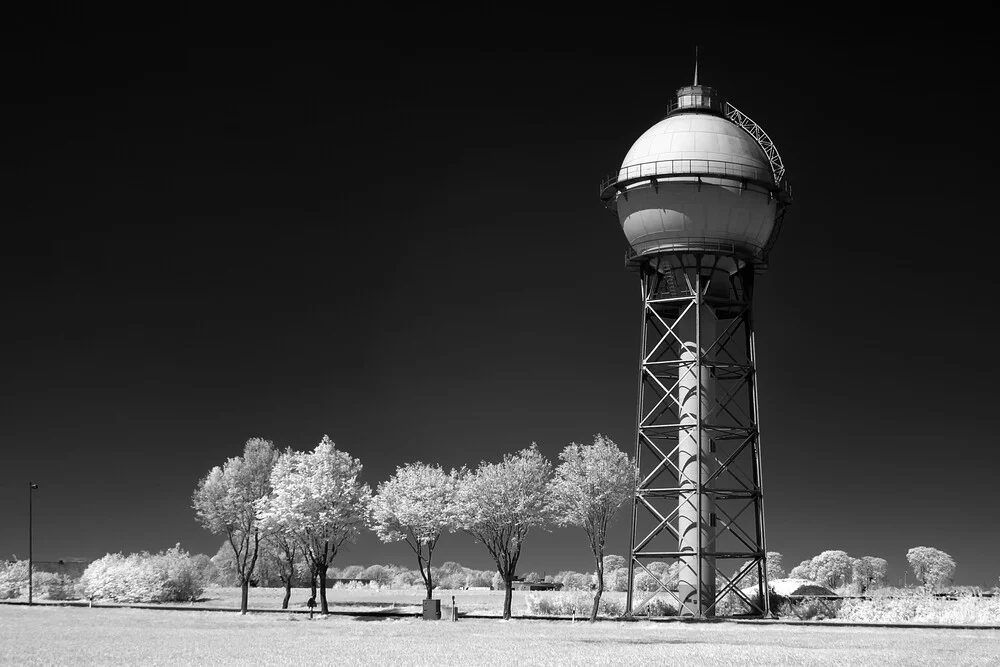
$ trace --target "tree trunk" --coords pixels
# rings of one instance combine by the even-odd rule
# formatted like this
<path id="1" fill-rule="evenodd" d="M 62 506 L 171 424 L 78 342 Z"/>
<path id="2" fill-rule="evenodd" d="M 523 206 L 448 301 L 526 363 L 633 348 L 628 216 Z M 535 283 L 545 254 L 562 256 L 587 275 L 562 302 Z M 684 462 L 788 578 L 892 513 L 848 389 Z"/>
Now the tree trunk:
<path id="1" fill-rule="evenodd" d="M 285 581 L 285 592 L 281 608 L 287 611 L 291 593 L 292 585 L 292 578 L 290 575 Z"/>
<path id="2" fill-rule="evenodd" d="M 595 623 L 597 616 L 601 598 L 604 588 L 604 578 L 603 563 L 598 560 L 597 577 L 598 581 L 590 621 Z"/>
<path id="3" fill-rule="evenodd" d="M 325 564 L 320 570 L 319 575 L 319 582 L 321 602 L 321 610 L 324 615 L 328 615 L 328 605 L 326 591 L 326 584 L 327 572 Z"/>
<path id="4" fill-rule="evenodd" d="M 316 597 L 316 583 L 317 575 L 315 569 L 311 573 L 310 579 L 311 597 L 314 601 Z"/>
<path id="5" fill-rule="evenodd" d="M 431 553 L 429 553 L 426 562 L 427 574 L 426 578 L 427 598 L 425 599 L 432 600 L 433 583 L 432 579 L 431 562 Z"/>
<path id="6" fill-rule="evenodd" d="M 248 599 L 249 579 L 244 578 L 241 585 L 241 614 L 245 615 L 247 613 L 248 605 Z"/>
<path id="7" fill-rule="evenodd" d="M 506 586 L 505 595 L 503 617 L 504 620 L 509 620 L 511 617 L 512 593 L 511 575 L 507 574 L 504 577 Z"/>

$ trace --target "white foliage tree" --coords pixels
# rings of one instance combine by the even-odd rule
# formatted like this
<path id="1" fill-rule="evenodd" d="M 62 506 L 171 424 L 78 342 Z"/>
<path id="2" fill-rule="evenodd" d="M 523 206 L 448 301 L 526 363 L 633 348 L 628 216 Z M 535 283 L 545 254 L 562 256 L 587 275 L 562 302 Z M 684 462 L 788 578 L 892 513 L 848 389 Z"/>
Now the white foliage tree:
<path id="1" fill-rule="evenodd" d="M 633 496 L 635 485 L 635 466 L 610 438 L 597 434 L 591 445 L 570 444 L 559 455 L 561 462 L 556 469 L 549 487 L 549 509 L 553 522 L 560 526 L 582 526 L 588 537 L 597 568 L 597 583 L 590 620 L 595 622 L 605 584 L 604 551 L 608 527 L 621 504 Z"/>
<path id="2" fill-rule="evenodd" d="M 888 564 L 886 560 L 882 558 L 869 556 L 865 556 L 855 560 L 854 564 L 853 577 L 854 581 L 858 588 L 860 594 L 863 594 L 872 588 L 882 587 L 886 581 Z"/>
<path id="3" fill-rule="evenodd" d="M 948 554 L 935 548 L 921 546 L 912 548 L 907 552 L 907 560 L 917 579 L 924 585 L 930 587 L 939 587 L 950 583 L 956 569 L 956 564 L 953 558 Z"/>
<path id="4" fill-rule="evenodd" d="M 766 571 L 767 581 L 769 582 L 787 577 L 785 571 L 782 565 L 783 557 L 780 552 L 766 552 Z M 740 582 L 740 586 L 747 587 L 757 585 L 759 581 L 758 573 L 756 568 L 752 568 L 744 577 Z M 812 561 L 805 561 L 810 563 Z M 743 567 L 741 566 L 737 571 Z"/>
<path id="5" fill-rule="evenodd" d="M 367 517 L 371 493 L 367 484 L 362 484 L 359 479 L 363 466 L 359 460 L 338 449 L 326 435 L 312 452 L 285 451 L 276 461 L 271 476 L 272 493 L 258 503 L 262 528 L 270 532 L 281 532 L 300 541 L 304 555 L 311 567 L 313 576 L 319 580 L 322 613 L 328 613 L 326 590 L 327 571 L 344 542 L 355 540 Z"/>
<path id="6" fill-rule="evenodd" d="M 790 576 L 794 578 L 808 579 L 824 585 L 832 589 L 846 584 L 849 580 L 854 568 L 855 559 L 849 556 L 846 552 L 838 550 L 827 550 L 809 560 L 803 561 L 791 571 Z"/>
<path id="7" fill-rule="evenodd" d="M 797 566 L 793 568 L 789 574 L 789 578 L 806 579 L 815 581 L 815 570 L 812 559 L 808 559 L 803 561 Z"/>
<path id="8" fill-rule="evenodd" d="M 374 530 L 381 540 L 388 543 L 404 540 L 416 554 L 420 573 L 424 583 L 428 600 L 432 599 L 433 583 L 431 565 L 433 552 L 443 532 L 455 532 L 458 520 L 457 492 L 460 473 L 453 470 L 447 474 L 439 465 L 433 466 L 418 462 L 398 467 L 395 474 L 387 481 L 380 484 L 372 500 L 371 518 Z"/>
<path id="9" fill-rule="evenodd" d="M 845 585 L 849 581 L 854 565 L 854 559 L 845 552 L 838 550 L 827 550 L 813 558 L 816 580 L 832 589 Z"/>
<path id="10" fill-rule="evenodd" d="M 463 530 L 485 545 L 495 563 L 506 589 L 503 615 L 503 619 L 510 619 L 512 594 L 511 585 L 524 540 L 531 528 L 545 525 L 548 520 L 547 486 L 552 474 L 552 466 L 534 444 L 514 454 L 507 454 L 501 462 L 494 464 L 482 462 L 474 473 L 466 474 L 461 478 L 458 495 L 458 523 Z"/>
<path id="11" fill-rule="evenodd" d="M 247 613 L 249 585 L 258 561 L 261 536 L 256 507 L 259 500 L 267 496 L 270 489 L 270 477 L 276 454 L 272 442 L 259 438 L 252 438 L 246 442 L 243 456 L 229 458 L 223 466 L 216 466 L 197 485 L 192 500 L 199 522 L 212 533 L 225 535 L 233 552 L 235 573 L 241 589 L 241 613 Z"/>

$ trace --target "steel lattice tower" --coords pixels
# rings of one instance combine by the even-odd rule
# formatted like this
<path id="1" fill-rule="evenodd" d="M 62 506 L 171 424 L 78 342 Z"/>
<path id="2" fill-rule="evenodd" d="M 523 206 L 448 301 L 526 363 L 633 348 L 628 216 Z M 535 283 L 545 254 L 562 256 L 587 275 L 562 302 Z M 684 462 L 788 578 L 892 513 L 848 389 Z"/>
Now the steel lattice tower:
<path id="1" fill-rule="evenodd" d="M 641 278 L 642 318 L 635 453 L 638 477 L 633 502 L 627 602 L 628 613 L 642 609 L 654 596 L 666 597 L 682 616 L 768 615 L 766 557 L 752 301 L 755 276 L 763 270 L 791 198 L 778 150 L 759 126 L 696 79 L 694 84 L 680 89 L 666 116 L 635 142 L 617 175 L 602 183 L 602 200 L 618 214 L 630 246 L 626 265 Z"/>

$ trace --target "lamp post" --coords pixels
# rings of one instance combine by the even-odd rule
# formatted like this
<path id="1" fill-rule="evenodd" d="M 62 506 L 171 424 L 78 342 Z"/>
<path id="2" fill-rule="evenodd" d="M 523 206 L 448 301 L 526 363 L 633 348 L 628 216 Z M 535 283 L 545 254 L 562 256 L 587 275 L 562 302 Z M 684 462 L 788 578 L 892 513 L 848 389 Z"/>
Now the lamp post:
<path id="1" fill-rule="evenodd" d="M 29 481 L 29 561 L 28 584 L 28 604 L 33 605 L 33 594 L 32 585 L 33 573 L 32 526 L 33 522 L 32 511 L 32 507 L 33 491 L 39 488 L 37 484 Z"/>

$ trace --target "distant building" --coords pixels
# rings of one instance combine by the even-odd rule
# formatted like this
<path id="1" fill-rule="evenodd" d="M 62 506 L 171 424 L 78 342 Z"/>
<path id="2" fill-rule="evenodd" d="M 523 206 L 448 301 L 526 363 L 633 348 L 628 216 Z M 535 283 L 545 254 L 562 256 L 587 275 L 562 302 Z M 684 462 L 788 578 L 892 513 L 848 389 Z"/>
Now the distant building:
<path id="1" fill-rule="evenodd" d="M 33 560 L 33 572 L 48 572 L 62 575 L 70 577 L 74 579 L 81 577 L 88 566 L 94 560 L 82 559 L 63 559 L 56 561 L 45 561 Z"/>
<path id="2" fill-rule="evenodd" d="M 511 590 L 542 591 L 547 590 L 559 590 L 563 587 L 563 583 L 556 583 L 540 581 L 530 582 L 526 581 L 521 577 L 513 577 L 511 583 Z"/>

